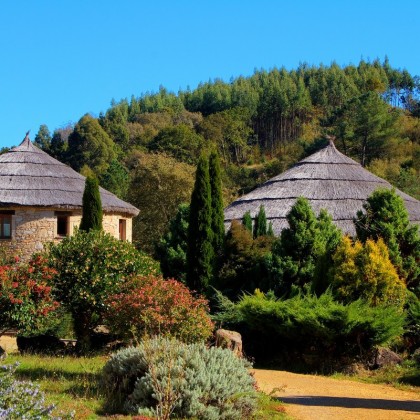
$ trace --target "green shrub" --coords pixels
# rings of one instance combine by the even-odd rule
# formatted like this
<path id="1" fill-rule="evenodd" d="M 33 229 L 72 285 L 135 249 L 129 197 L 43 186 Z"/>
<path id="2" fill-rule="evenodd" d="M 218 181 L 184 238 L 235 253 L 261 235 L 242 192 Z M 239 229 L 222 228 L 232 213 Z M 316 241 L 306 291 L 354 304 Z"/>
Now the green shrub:
<path id="1" fill-rule="evenodd" d="M 89 349 L 91 331 L 101 322 L 101 318 L 106 309 L 105 300 L 111 295 L 119 292 L 121 286 L 127 279 L 136 274 L 148 275 L 159 272 L 158 263 L 136 250 L 132 244 L 126 241 L 121 241 L 101 231 L 93 230 L 87 232 L 78 230 L 74 236 L 64 238 L 59 244 L 54 244 L 50 246 L 47 257 L 50 264 L 57 272 L 51 282 L 54 294 L 61 304 L 72 313 L 74 323 L 74 327 L 80 350 Z"/>
<path id="2" fill-rule="evenodd" d="M 402 307 L 404 303 L 407 291 L 404 282 L 399 278 L 396 270 L 390 261 L 387 247 L 382 239 L 375 241 L 369 239 L 363 244 L 357 240 L 354 244 L 349 237 L 344 237 L 337 248 L 333 256 L 333 263 L 329 273 L 334 293 L 337 299 L 347 302 L 355 301 L 360 298 L 373 306 L 383 303 L 391 304 Z"/>
<path id="3" fill-rule="evenodd" d="M 253 295 L 244 295 L 236 305 L 226 299 L 221 300 L 222 310 L 215 318 L 219 321 L 228 322 L 240 330 L 244 327 L 253 334 L 254 340 L 259 342 L 266 352 L 271 348 L 276 348 L 277 343 L 287 354 L 293 351 L 302 352 L 316 352 L 324 357 L 363 356 L 375 346 L 387 344 L 402 334 L 405 320 L 401 309 L 391 306 L 380 306 L 372 307 L 360 300 L 347 304 L 336 302 L 329 291 L 318 297 L 309 293 L 299 293 L 290 299 L 284 300 L 277 299 L 271 294 L 265 295 L 257 290 Z"/>
<path id="4" fill-rule="evenodd" d="M 240 419 L 249 418 L 256 409 L 257 399 L 254 380 L 248 370 L 248 364 L 242 359 L 236 358 L 230 350 L 215 348 L 207 348 L 202 344 L 184 344 L 177 341 L 159 337 L 143 341 L 138 347 L 121 350 L 112 356 L 103 369 L 102 384 L 110 408 L 134 414 L 140 414 L 168 418 L 172 414 L 177 417 L 207 419 Z"/>

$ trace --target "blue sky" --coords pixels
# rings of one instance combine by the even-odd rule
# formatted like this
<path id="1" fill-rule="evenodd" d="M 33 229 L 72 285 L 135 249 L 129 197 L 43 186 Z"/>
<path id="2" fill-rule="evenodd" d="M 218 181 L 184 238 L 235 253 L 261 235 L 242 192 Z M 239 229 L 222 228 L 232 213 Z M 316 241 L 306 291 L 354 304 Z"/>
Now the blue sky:
<path id="1" fill-rule="evenodd" d="M 294 68 L 301 62 L 315 64 L 336 62 L 341 65 L 388 56 L 392 66 L 406 69 L 413 75 L 420 75 L 418 20 L 420 13 L 420 1 L 354 0 L 317 1 L 217 0 L 208 1 L 78 0 L 3 0 L 0 9 L 0 147 L 19 144 L 29 128 L 33 139 L 41 124 L 47 124 L 51 131 L 70 122 L 76 122 L 87 112 L 97 115 L 108 108 L 112 98 L 117 100 L 150 91 L 157 91 L 160 85 L 176 92 L 189 86 L 193 89 L 201 81 L 218 78 L 228 81 L 232 77 L 251 75 L 255 69 L 279 67 Z"/>

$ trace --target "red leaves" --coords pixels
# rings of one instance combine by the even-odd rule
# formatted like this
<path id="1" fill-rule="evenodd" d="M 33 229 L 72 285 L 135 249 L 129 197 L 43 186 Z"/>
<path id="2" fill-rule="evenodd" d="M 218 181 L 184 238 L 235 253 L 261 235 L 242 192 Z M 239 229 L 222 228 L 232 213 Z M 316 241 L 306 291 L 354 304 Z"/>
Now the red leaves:
<path id="1" fill-rule="evenodd" d="M 198 341 L 207 339 L 211 334 L 213 329 L 213 324 L 209 316 L 208 302 L 203 298 L 195 298 L 187 287 L 173 279 L 165 280 L 160 277 L 150 276 L 138 276 L 125 286 L 123 292 L 112 296 L 107 301 L 109 310 L 106 316 L 110 325 L 116 332 L 123 334 L 133 330 L 139 337 L 144 334 L 154 335 L 161 334 L 168 334 L 188 342 Z"/>
<path id="2" fill-rule="evenodd" d="M 1 323 L 8 326 L 23 329 L 30 329 L 32 325 L 35 325 L 40 318 L 45 318 L 60 305 L 53 299 L 48 281 L 56 271 L 49 268 L 45 259 L 41 256 L 36 256 L 26 265 L 18 265 L 19 258 L 14 258 L 14 264 L 0 266 L 0 307 L 1 311 L 0 318 Z"/>

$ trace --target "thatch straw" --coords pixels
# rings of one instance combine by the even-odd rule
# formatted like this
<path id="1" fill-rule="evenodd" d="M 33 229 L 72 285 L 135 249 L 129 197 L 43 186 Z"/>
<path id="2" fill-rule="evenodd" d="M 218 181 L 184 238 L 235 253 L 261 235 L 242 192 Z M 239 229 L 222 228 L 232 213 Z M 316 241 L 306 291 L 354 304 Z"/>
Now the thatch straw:
<path id="1" fill-rule="evenodd" d="M 246 211 L 250 211 L 253 218 L 259 211 L 260 204 L 264 206 L 268 221 L 272 222 L 275 234 L 279 234 L 283 228 L 288 226 L 286 216 L 298 197 L 302 196 L 308 199 L 316 214 L 323 208 L 327 210 L 332 217 L 335 224 L 345 232 L 354 235 L 355 231 L 353 220 L 358 210 L 362 210 L 362 205 L 373 191 L 379 188 L 392 188 L 391 184 L 367 171 L 360 164 L 340 153 L 331 142 L 322 149 L 299 162 L 289 170 L 269 180 L 248 194 L 236 200 L 225 209 L 225 223 L 228 227 L 233 219 L 241 219 Z M 412 197 L 396 189 L 396 193 L 402 197 L 405 203 L 411 222 L 420 224 L 420 202 Z"/>
<path id="2" fill-rule="evenodd" d="M 85 185 L 85 178 L 68 166 L 58 161 L 31 143 L 28 134 L 19 146 L 0 156 L 0 207 L 30 206 L 49 207 L 63 209 L 82 209 L 82 197 Z M 99 188 L 104 212 L 124 214 L 130 216 L 136 216 L 140 210 L 130 204 L 123 201 L 105 189 Z"/>

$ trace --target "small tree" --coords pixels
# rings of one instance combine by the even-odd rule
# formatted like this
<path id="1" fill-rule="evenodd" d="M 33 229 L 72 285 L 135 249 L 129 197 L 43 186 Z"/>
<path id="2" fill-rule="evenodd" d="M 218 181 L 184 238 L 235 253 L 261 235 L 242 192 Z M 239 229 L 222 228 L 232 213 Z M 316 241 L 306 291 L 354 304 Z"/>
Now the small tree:
<path id="1" fill-rule="evenodd" d="M 389 258 L 388 249 L 381 238 L 376 242 L 370 239 L 363 244 L 357 240 L 353 245 L 350 238 L 344 237 L 333 256 L 333 265 L 330 271 L 331 283 L 335 294 L 339 299 L 349 303 L 361 298 L 371 305 L 376 306 L 382 303 L 391 303 L 400 307 L 404 304 L 406 292 L 405 284 L 400 280 L 396 271 Z"/>
<path id="2" fill-rule="evenodd" d="M 271 260 L 271 248 L 275 238 L 266 235 L 253 239 L 252 234 L 239 220 L 233 220 L 229 231 L 226 236 L 224 253 L 221 268 L 219 272 L 216 287 L 219 290 L 225 295 L 234 300 L 238 299 L 245 291 L 251 293 L 257 288 L 268 291 L 270 273 L 269 269 Z"/>
<path id="3" fill-rule="evenodd" d="M 311 284 L 318 292 L 322 292 L 326 287 L 324 280 L 328 266 L 327 262 L 338 243 L 341 233 L 332 223 L 331 219 L 324 210 L 317 219 L 307 199 L 299 197 L 287 216 L 289 227 L 283 230 L 280 237 L 273 246 L 273 269 L 275 282 L 272 286 L 278 293 L 282 294 L 291 290 L 292 285 L 302 287 L 307 284 Z"/>
<path id="4" fill-rule="evenodd" d="M 253 221 L 249 210 L 243 215 L 242 222 L 242 223 L 247 230 L 252 233 L 253 227 Z"/>
<path id="5" fill-rule="evenodd" d="M 212 219 L 211 190 L 209 178 L 209 167 L 207 158 L 203 154 L 199 160 L 197 167 L 195 183 L 191 198 L 188 237 L 187 265 L 188 269 L 187 274 L 187 285 L 192 289 L 202 293 L 206 291 L 212 278 L 214 255 L 212 231 Z"/>
<path id="6" fill-rule="evenodd" d="M 49 264 L 58 272 L 51 281 L 53 292 L 61 304 L 67 308 L 73 317 L 78 348 L 82 353 L 90 350 L 90 338 L 92 330 L 99 324 L 104 313 L 107 309 L 105 302 L 110 295 L 118 293 L 122 284 L 131 276 L 135 274 L 147 275 L 159 272 L 158 264 L 149 257 L 136 250 L 132 244 L 126 241 L 120 241 L 102 231 L 90 230 L 89 232 L 79 231 L 73 236 L 64 238 L 60 243 L 51 245 L 48 251 Z"/>
<path id="7" fill-rule="evenodd" d="M 102 230 L 102 218 L 103 220 L 102 205 L 99 190 L 99 186 L 98 182 L 96 178 L 88 176 L 86 179 L 85 188 L 83 196 L 83 209 L 82 218 L 80 226 L 80 230 L 86 231 L 87 232 L 91 230 Z"/>
<path id="8" fill-rule="evenodd" d="M 364 205 L 364 212 L 359 211 L 355 220 L 355 224 L 358 237 L 362 242 L 366 242 L 370 238 L 376 240 L 382 238 L 388 248 L 390 260 L 396 268 L 400 277 L 406 280 L 407 287 L 419 295 L 420 273 L 420 238 L 417 225 L 410 226 L 409 217 L 402 198 L 397 195 L 395 190 L 383 189 L 378 189 L 369 197 Z"/>
<path id="9" fill-rule="evenodd" d="M 256 217 L 254 222 L 253 237 L 256 238 L 267 234 L 267 221 L 264 207 L 262 204 Z"/>

